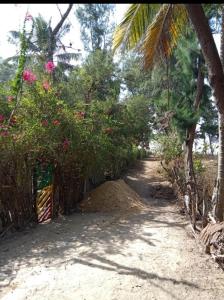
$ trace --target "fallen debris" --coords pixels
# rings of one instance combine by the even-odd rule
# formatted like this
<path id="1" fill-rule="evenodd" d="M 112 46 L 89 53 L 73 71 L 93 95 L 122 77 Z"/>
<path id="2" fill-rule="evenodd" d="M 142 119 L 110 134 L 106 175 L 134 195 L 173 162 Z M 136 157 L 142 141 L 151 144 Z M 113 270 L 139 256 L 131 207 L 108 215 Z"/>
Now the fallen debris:
<path id="1" fill-rule="evenodd" d="M 224 222 L 223 222 L 213 224 L 209 223 L 201 232 L 200 235 L 200 239 L 205 245 L 205 249 L 206 253 L 209 253 L 215 261 L 219 263 L 219 264 L 224 270 Z"/>

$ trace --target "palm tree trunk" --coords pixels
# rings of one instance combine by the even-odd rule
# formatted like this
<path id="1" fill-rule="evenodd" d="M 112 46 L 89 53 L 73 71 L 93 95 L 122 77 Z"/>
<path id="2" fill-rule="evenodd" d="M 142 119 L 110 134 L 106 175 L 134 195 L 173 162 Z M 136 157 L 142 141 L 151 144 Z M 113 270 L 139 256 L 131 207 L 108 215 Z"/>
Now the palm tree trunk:
<path id="1" fill-rule="evenodd" d="M 212 200 L 213 200 L 213 214 L 215 218 L 221 222 L 222 220 L 223 222 L 224 206 L 224 114 L 219 114 L 219 143 L 218 164 L 218 172 L 217 176 L 216 185 L 214 189 Z"/>
<path id="2" fill-rule="evenodd" d="M 212 34 L 208 21 L 207 17 L 206 17 L 201 4 L 184 4 L 187 10 L 190 18 L 198 37 L 201 46 L 205 61 L 208 67 L 209 77 L 210 84 L 213 90 L 214 97 L 219 112 L 224 114 L 224 75 L 220 58 Z"/>
<path id="3" fill-rule="evenodd" d="M 219 142 L 218 163 L 218 171 L 216 183 L 213 194 L 213 213 L 214 217 L 220 221 L 220 222 L 223 221 L 224 207 L 224 116 L 223 112 L 218 114 L 219 120 Z M 222 5 L 222 19 L 221 36 L 220 55 L 223 68 L 224 66 L 224 5 Z"/>

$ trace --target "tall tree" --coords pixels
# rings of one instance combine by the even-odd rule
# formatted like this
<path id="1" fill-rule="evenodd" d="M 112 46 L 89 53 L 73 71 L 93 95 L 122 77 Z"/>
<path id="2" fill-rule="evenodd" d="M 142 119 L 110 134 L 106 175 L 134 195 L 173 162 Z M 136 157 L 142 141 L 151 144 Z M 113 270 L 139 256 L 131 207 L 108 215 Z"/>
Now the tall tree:
<path id="1" fill-rule="evenodd" d="M 114 47 L 116 50 L 122 43 L 126 48 L 130 49 L 138 45 L 143 55 L 145 68 L 149 68 L 160 57 L 167 59 L 170 55 L 173 47 L 176 45 L 178 37 L 185 27 L 186 29 L 187 16 L 189 16 L 200 43 L 204 58 L 208 68 L 209 81 L 212 88 L 216 105 L 220 113 L 224 115 L 224 74 L 221 61 L 219 56 L 208 20 L 201 4 L 165 4 L 161 5 L 149 4 L 132 4 L 126 13 L 124 18 L 120 25 L 117 28 L 114 38 Z M 220 166 L 220 169 L 224 170 L 224 166 Z"/>
<path id="2" fill-rule="evenodd" d="M 11 79 L 15 75 L 16 69 L 17 67 L 15 62 L 10 63 L 7 59 L 4 59 L 0 58 L 0 82 L 5 82 Z"/>
<path id="3" fill-rule="evenodd" d="M 61 18 L 53 29 L 51 25 L 51 21 L 47 22 L 41 15 L 33 19 L 33 24 L 34 28 L 33 32 L 33 36 L 28 42 L 28 57 L 31 61 L 35 57 L 38 62 L 44 63 L 47 61 L 52 61 L 56 58 L 59 65 L 64 69 L 68 68 L 70 67 L 69 62 L 73 59 L 78 59 L 78 53 L 69 53 L 66 51 L 66 47 L 61 40 L 65 34 L 69 32 L 70 28 L 70 24 L 65 22 L 74 4 L 69 4 L 69 5 L 66 11 L 61 17 Z M 10 31 L 10 35 L 9 42 L 17 44 L 21 34 L 17 31 Z M 64 49 L 64 53 L 60 53 L 62 49 Z M 17 59 L 17 57 L 13 57 L 12 59 Z"/>
<path id="4" fill-rule="evenodd" d="M 118 69 L 117 65 L 113 62 L 113 58 L 111 53 L 102 51 L 101 50 L 97 50 L 89 54 L 82 65 L 83 66 L 76 67 L 70 76 L 68 84 L 69 88 L 68 88 L 70 95 L 68 98 L 70 98 L 72 103 L 80 100 L 84 100 L 84 102 L 89 104 L 94 100 L 104 101 L 108 99 L 112 99 L 116 102 L 118 98 L 120 90 L 120 81 L 118 73 Z"/>
<path id="5" fill-rule="evenodd" d="M 110 23 L 110 17 L 113 12 L 115 6 L 112 4 L 95 4 L 91 3 L 89 4 L 85 4 L 79 7 L 76 11 L 76 15 L 80 23 L 81 27 L 81 38 L 84 45 L 84 49 L 89 52 L 94 51 L 98 49 L 107 49 L 111 42 L 111 36 L 113 28 Z"/>
<path id="6" fill-rule="evenodd" d="M 186 27 L 186 24 L 189 17 L 193 25 L 199 41 L 208 69 L 210 85 L 213 89 L 214 96 L 217 107 L 220 112 L 224 112 L 224 74 L 222 68 L 221 62 L 208 21 L 201 4 L 142 4 L 132 4 L 126 13 L 123 20 L 116 29 L 113 42 L 113 48 L 116 49 L 122 45 L 127 49 L 132 49 L 137 46 L 143 56 L 144 64 L 145 68 L 149 68 L 161 58 L 165 59 L 169 58 L 173 48 L 177 43 L 177 40 Z"/>
<path id="7" fill-rule="evenodd" d="M 224 113 L 220 112 L 219 113 L 219 142 L 218 163 L 218 172 L 216 182 L 216 184 L 213 195 L 213 200 L 214 206 L 213 213 L 216 218 L 220 221 L 223 221 L 224 213 Z M 220 56 L 223 69 L 224 67 L 224 5 L 222 5 L 221 12 L 221 19 L 222 17 L 221 26 L 221 31 Z"/>

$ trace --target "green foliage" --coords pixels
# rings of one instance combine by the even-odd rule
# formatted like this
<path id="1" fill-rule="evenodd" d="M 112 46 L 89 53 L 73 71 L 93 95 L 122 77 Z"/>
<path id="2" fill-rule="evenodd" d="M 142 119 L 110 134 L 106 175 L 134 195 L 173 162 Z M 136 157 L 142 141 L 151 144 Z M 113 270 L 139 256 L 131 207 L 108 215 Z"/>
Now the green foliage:
<path id="1" fill-rule="evenodd" d="M 15 75 L 17 68 L 16 64 L 13 62 L 10 63 L 7 59 L 1 59 L 0 57 L 0 83 L 3 83 L 7 81 L 12 80 L 12 79 Z"/>
<path id="2" fill-rule="evenodd" d="M 173 160 L 174 160 L 180 157 L 182 153 L 182 149 L 181 144 L 179 140 L 179 138 L 175 132 L 172 132 L 167 135 L 158 135 L 156 139 L 155 138 L 156 141 L 159 145 L 159 149 L 157 154 L 158 154 L 164 159 L 166 164 L 167 164 Z"/>
<path id="3" fill-rule="evenodd" d="M 79 7 L 76 11 L 76 16 L 80 22 L 81 28 L 81 38 L 84 45 L 84 49 L 88 51 L 103 50 L 107 49 L 111 42 L 110 36 L 111 36 L 113 28 L 110 23 L 110 19 L 109 18 L 113 12 L 114 8 L 114 4 L 96 4 L 90 3 L 92 4 L 85 4 Z"/>
<path id="4" fill-rule="evenodd" d="M 34 64 L 39 65 L 43 65 L 47 61 L 51 60 L 52 61 L 56 58 L 59 64 L 61 69 L 64 71 L 73 67 L 70 63 L 72 59 L 78 59 L 81 55 L 78 53 L 71 53 L 67 52 L 65 47 L 62 43 L 61 40 L 64 35 L 69 32 L 71 26 L 67 23 L 63 24 L 55 34 L 54 29 L 51 25 L 51 21 L 47 22 L 40 14 L 37 18 L 33 18 L 32 25 L 32 34 L 25 38 L 24 34 L 24 43 L 26 43 L 27 52 L 26 56 L 27 64 L 33 67 Z M 9 41 L 14 44 L 16 44 L 20 38 L 20 33 L 17 31 L 10 31 L 10 36 Z M 17 59 L 17 57 L 12 57 L 11 60 Z M 61 52 L 62 47 L 65 51 Z M 59 76 L 63 75 L 61 72 Z M 22 57 L 20 54 L 20 60 Z M 24 48 L 22 46 L 21 50 Z M 59 72 L 59 69 L 56 71 Z"/>
<path id="5" fill-rule="evenodd" d="M 26 27 L 25 29 L 26 24 L 26 20 L 25 19 L 22 32 L 20 35 L 20 55 L 19 57 L 17 71 L 14 79 L 12 82 L 12 94 L 17 97 L 18 94 L 22 87 L 22 75 L 25 67 L 27 51 L 28 47 L 28 42 L 30 38 L 31 36 L 32 38 L 33 29 L 33 25 L 29 35 L 27 39 L 26 34 Z"/>
<path id="6" fill-rule="evenodd" d="M 196 174 L 197 175 L 198 175 L 202 174 L 205 170 L 205 168 L 202 162 L 201 158 L 196 155 L 195 155 L 193 159 L 194 170 Z"/>
<path id="7" fill-rule="evenodd" d="M 149 98 L 152 96 L 154 88 L 154 83 L 153 85 L 152 79 L 151 72 L 144 71 L 140 66 L 140 57 L 134 53 L 130 53 L 132 54 L 126 56 L 123 61 L 122 66 L 123 64 L 122 69 L 121 76 L 123 80 L 123 83 L 130 94 L 134 96 L 135 94 L 136 96 L 143 95 Z"/>
<path id="8" fill-rule="evenodd" d="M 70 101 L 71 104 L 77 101 L 84 100 L 87 104 L 94 100 L 104 101 L 108 99 L 114 99 L 114 101 L 117 101 L 119 95 L 120 89 L 120 80 L 118 74 L 118 70 L 117 66 L 113 61 L 111 53 L 99 50 L 94 51 L 96 52 L 90 53 L 84 62 L 81 67 L 76 67 L 70 75 L 68 82 L 68 87 L 69 95 L 67 95 L 67 101 Z"/>
<path id="9" fill-rule="evenodd" d="M 148 145 L 150 139 L 151 133 L 151 126 L 150 124 L 152 120 L 152 116 L 150 113 L 150 100 L 141 95 L 139 96 L 134 96 L 129 98 L 124 102 L 127 106 L 127 109 L 129 113 L 129 120 L 130 124 L 133 124 L 133 133 L 137 144 L 143 143 L 145 146 Z"/>

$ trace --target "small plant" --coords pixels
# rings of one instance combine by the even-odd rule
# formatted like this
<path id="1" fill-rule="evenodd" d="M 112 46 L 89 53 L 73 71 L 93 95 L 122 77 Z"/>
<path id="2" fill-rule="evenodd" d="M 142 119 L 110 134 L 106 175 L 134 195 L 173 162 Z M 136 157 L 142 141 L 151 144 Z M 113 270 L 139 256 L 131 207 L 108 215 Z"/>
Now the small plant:
<path id="1" fill-rule="evenodd" d="M 197 157 L 195 157 L 193 161 L 194 161 L 194 170 L 196 174 L 200 174 L 204 172 L 205 170 L 205 166 L 203 164 L 201 159 Z"/>
<path id="2" fill-rule="evenodd" d="M 173 160 L 181 156 L 182 152 L 182 148 L 178 138 L 177 134 L 173 132 L 172 132 L 167 135 L 160 135 L 157 139 L 157 141 L 159 145 L 158 153 L 165 162 L 167 164 Z"/>

